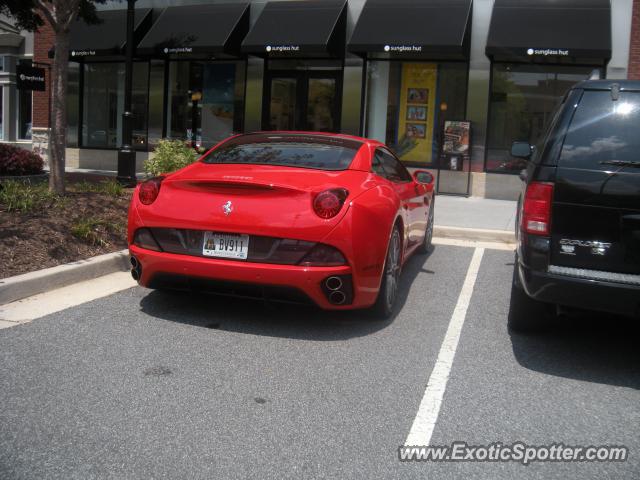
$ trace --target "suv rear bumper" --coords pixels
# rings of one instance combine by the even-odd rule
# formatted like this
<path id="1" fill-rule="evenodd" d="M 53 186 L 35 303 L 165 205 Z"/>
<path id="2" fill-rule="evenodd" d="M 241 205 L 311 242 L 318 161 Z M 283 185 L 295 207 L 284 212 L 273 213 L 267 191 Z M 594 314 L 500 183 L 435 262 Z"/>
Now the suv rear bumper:
<path id="1" fill-rule="evenodd" d="M 532 298 L 539 301 L 571 307 L 630 316 L 640 317 L 640 286 L 596 280 L 584 279 L 535 270 L 523 265 L 518 261 L 519 271 L 519 280 L 526 293 Z"/>

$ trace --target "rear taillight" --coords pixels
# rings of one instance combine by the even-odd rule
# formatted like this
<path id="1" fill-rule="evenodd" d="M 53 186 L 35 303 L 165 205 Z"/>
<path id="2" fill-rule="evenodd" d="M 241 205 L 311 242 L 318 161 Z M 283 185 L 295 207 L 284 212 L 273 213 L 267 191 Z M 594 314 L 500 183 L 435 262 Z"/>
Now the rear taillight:
<path id="1" fill-rule="evenodd" d="M 316 214 L 323 219 L 329 219 L 336 216 L 340 211 L 348 195 L 348 190 L 341 188 L 326 190 L 316 195 L 313 202 L 313 207 Z"/>
<path id="2" fill-rule="evenodd" d="M 524 200 L 521 221 L 521 229 L 529 234 L 549 236 L 550 232 L 553 191 L 553 183 L 537 182 L 532 182 L 527 187 Z"/>
<path id="3" fill-rule="evenodd" d="M 157 251 L 161 251 L 161 249 L 150 230 L 147 228 L 139 228 L 135 233 L 133 243 L 137 246 L 147 249 Z"/>
<path id="4" fill-rule="evenodd" d="M 139 200 L 145 205 L 149 205 L 153 203 L 156 199 L 159 193 L 161 183 L 164 177 L 155 177 L 142 183 L 140 186 L 138 196 L 139 194 Z"/>
<path id="5" fill-rule="evenodd" d="M 340 251 L 331 246 L 323 244 L 318 244 L 297 264 L 304 266 L 340 266 L 346 264 L 346 260 Z"/>

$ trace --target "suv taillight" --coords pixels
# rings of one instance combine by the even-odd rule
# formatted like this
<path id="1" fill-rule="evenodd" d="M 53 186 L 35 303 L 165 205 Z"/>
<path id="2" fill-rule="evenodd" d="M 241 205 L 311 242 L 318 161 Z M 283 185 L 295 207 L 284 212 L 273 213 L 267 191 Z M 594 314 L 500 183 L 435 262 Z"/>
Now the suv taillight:
<path id="1" fill-rule="evenodd" d="M 527 187 L 523 206 L 521 222 L 521 229 L 529 234 L 550 236 L 551 213 L 554 183 L 538 182 L 531 182 Z"/>

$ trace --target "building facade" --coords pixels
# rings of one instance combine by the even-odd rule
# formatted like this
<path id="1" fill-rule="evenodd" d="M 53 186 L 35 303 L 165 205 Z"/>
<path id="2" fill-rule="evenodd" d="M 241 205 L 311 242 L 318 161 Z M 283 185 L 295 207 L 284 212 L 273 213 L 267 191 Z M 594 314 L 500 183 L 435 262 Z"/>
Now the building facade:
<path id="1" fill-rule="evenodd" d="M 407 166 L 433 169 L 437 174 L 440 193 L 466 193 L 493 198 L 515 198 L 522 164 L 508 155 L 512 141 L 536 141 L 549 122 L 550 114 L 571 85 L 586 78 L 632 78 L 640 75 L 639 0 L 323 0 L 259 1 L 137 0 L 135 28 L 136 56 L 133 78 L 134 143 L 138 153 L 138 169 L 161 138 L 183 139 L 205 148 L 234 133 L 261 130 L 318 130 L 368 136 L 386 142 Z M 76 21 L 71 34 L 68 116 L 67 166 L 115 171 L 124 102 L 125 13 L 119 1 L 100 6 L 103 23 L 92 27 Z M 48 96 L 39 92 L 34 98 L 34 131 L 46 133 Z M 35 61 L 52 56 L 52 33 L 45 28 L 35 35 Z"/>
<path id="2" fill-rule="evenodd" d="M 16 87 L 16 70 L 21 65 L 31 65 L 33 58 L 33 34 L 15 28 L 11 19 L 0 16 L 0 142 L 22 145 L 30 148 L 32 139 L 32 96 L 30 91 L 18 91 Z"/>

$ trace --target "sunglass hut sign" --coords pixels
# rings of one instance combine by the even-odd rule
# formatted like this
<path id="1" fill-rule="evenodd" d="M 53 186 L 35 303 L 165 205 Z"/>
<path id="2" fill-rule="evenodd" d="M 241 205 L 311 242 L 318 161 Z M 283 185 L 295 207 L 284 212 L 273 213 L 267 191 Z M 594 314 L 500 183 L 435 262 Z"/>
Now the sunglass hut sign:
<path id="1" fill-rule="evenodd" d="M 422 52 L 422 46 L 418 45 L 385 45 L 383 49 L 385 53 L 386 52 L 403 53 L 408 53 L 412 52 L 417 53 Z"/>
<path id="2" fill-rule="evenodd" d="M 531 48 L 527 48 L 526 52 L 528 56 L 569 56 L 569 49 L 557 49 L 547 48 L 543 49 Z"/>

